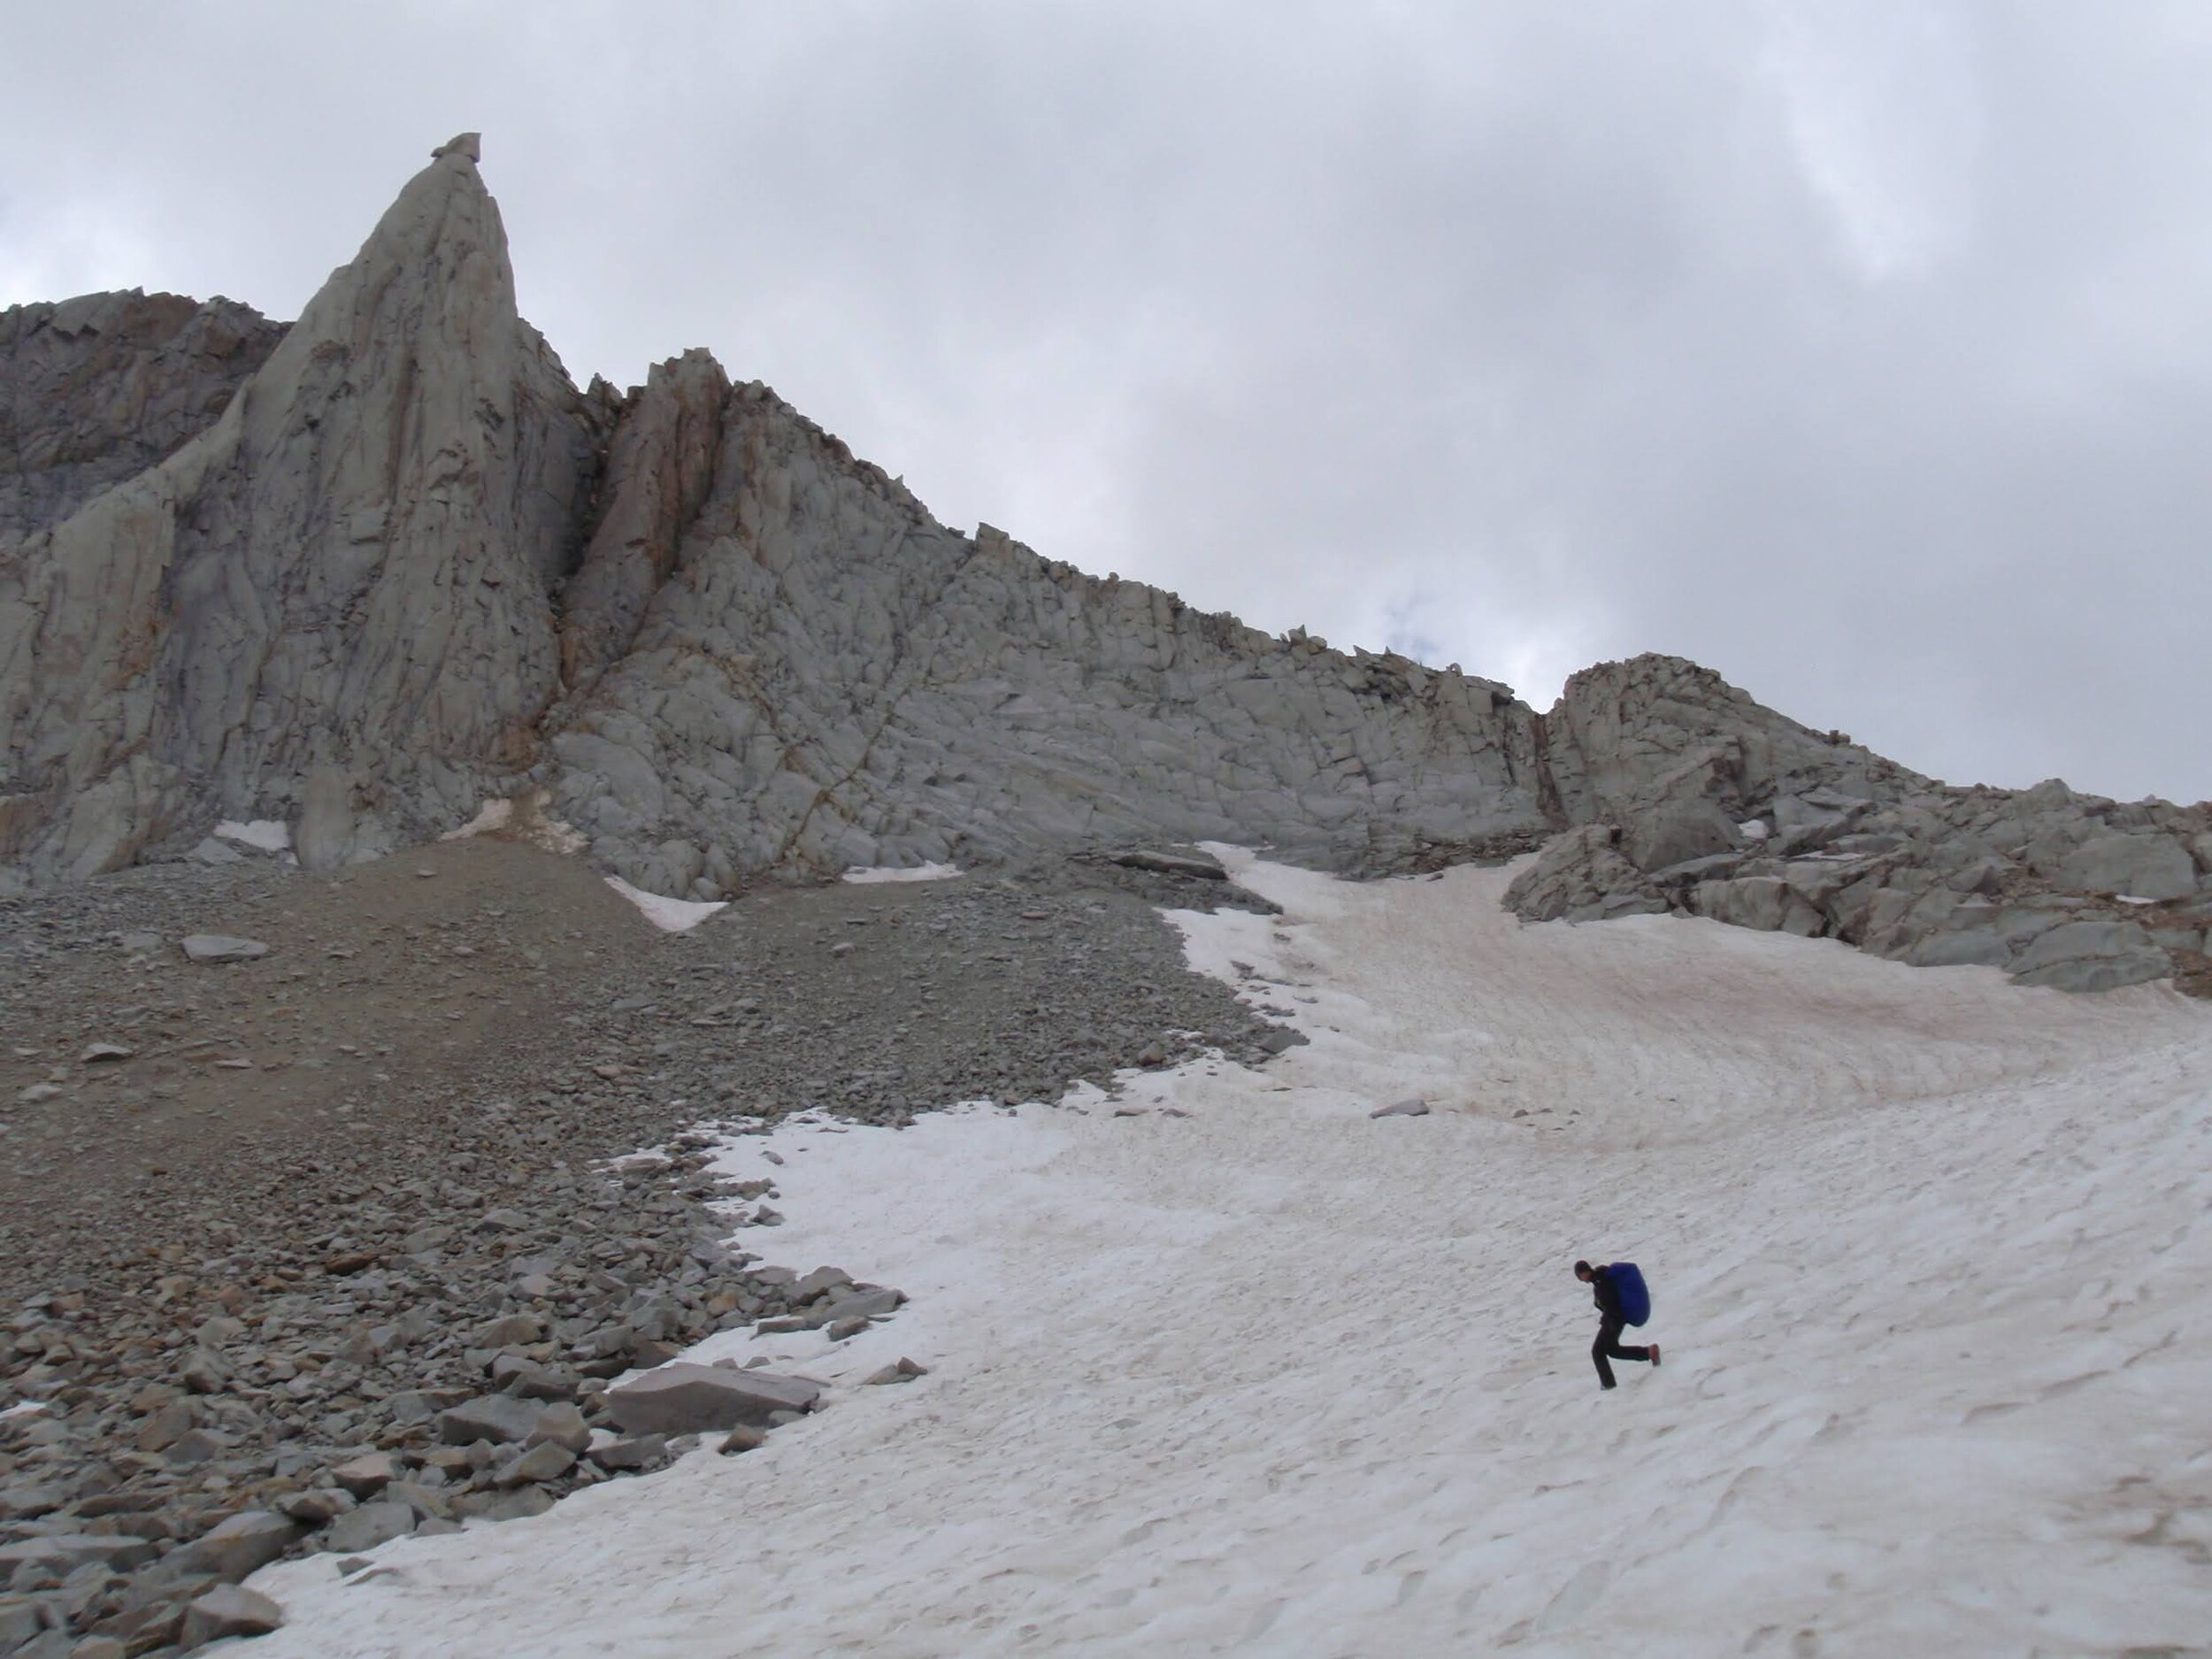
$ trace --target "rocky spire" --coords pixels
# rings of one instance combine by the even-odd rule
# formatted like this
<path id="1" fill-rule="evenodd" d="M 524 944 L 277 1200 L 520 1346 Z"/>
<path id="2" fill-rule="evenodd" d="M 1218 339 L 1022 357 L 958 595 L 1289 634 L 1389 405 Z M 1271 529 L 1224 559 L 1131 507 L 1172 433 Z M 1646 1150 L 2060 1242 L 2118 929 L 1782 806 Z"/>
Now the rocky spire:
<path id="1" fill-rule="evenodd" d="M 79 873 L 113 866 L 204 810 L 280 812 L 313 772 L 336 770 L 359 788 L 367 843 L 405 833 L 472 803 L 487 773 L 509 772 L 533 758 L 532 722 L 556 687 L 557 664 L 549 590 L 572 556 L 598 435 L 557 359 L 517 313 L 503 230 L 468 134 L 441 147 L 386 213 L 353 261 L 334 273 L 216 426 L 159 465 L 101 495 L 42 535 L 0 552 L 0 735 L 9 754 L 8 808 L 0 808 L 0 855 Z"/>
<path id="2" fill-rule="evenodd" d="M 18 458 L 0 487 L 0 878 L 85 875 L 197 839 L 217 815 L 291 818 L 302 862 L 328 866 L 454 826 L 490 796 L 539 791 L 601 865 L 652 891 L 707 899 L 766 875 L 825 875 L 849 864 L 1001 864 L 1215 838 L 1363 875 L 1409 871 L 1552 843 L 1507 896 L 1527 917 L 1580 919 L 1668 910 L 1840 939 L 1916 963 L 2004 965 L 2032 984 L 2094 989 L 2174 972 L 2212 990 L 2212 810 L 2080 798 L 2056 783 L 2025 792 L 1953 789 L 1778 715 L 1694 664 L 1654 656 L 1586 670 L 1542 718 L 1493 681 L 1248 627 L 1142 584 L 1086 576 L 986 526 L 965 536 L 757 382 L 734 386 L 704 351 L 667 361 L 626 400 L 598 383 L 582 396 L 517 309 L 503 229 L 468 134 L 442 146 L 272 351 L 266 324 L 104 296 L 0 319 L 0 393 Z M 227 337 L 260 367 L 201 357 Z"/>

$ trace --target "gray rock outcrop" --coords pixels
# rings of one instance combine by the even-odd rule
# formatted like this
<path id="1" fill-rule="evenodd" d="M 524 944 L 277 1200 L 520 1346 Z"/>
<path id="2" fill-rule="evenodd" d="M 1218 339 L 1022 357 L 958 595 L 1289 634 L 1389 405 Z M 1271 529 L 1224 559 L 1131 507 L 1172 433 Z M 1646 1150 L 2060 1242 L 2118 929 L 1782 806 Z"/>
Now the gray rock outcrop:
<path id="1" fill-rule="evenodd" d="M 1563 814 L 1591 822 L 1555 840 L 1509 888 L 1507 903 L 1529 920 L 1592 920 L 1668 909 L 1745 927 L 1839 939 L 1918 966 L 2002 966 L 2023 984 L 2085 992 L 2207 970 L 2194 918 L 2212 895 L 2212 862 L 2201 846 L 2212 809 L 2084 797 L 2053 781 L 2025 791 L 1953 787 L 1914 773 L 1831 733 L 1816 733 L 1761 706 L 1709 672 L 1673 658 L 1645 657 L 1577 674 L 1545 722 L 1545 753 Z"/>
<path id="2" fill-rule="evenodd" d="M 743 1424 L 766 1427 L 778 1412 L 803 1413 L 811 1409 L 822 1392 L 818 1386 L 802 1379 L 758 1371 L 746 1371 L 677 1361 L 646 1372 L 613 1391 L 609 1397 L 610 1415 L 625 1434 L 675 1434 L 730 1429 Z"/>
<path id="3" fill-rule="evenodd" d="M 503 228 L 466 147 L 449 147 L 404 189 L 354 260 L 334 274 L 211 425 L 161 462 L 92 496 L 66 517 L 0 548 L 0 856 L 61 876 L 109 870 L 219 814 L 288 818 L 313 771 L 337 764 L 376 779 L 378 804 L 404 837 L 472 810 L 487 783 L 533 758 L 532 725 L 557 687 L 557 663 L 550 588 L 570 558 L 595 472 L 598 428 L 548 347 L 516 314 Z"/>
<path id="4" fill-rule="evenodd" d="M 285 820 L 303 865 L 327 870 L 456 828 L 495 798 L 571 826 L 597 865 L 656 894 L 713 899 L 762 878 L 814 879 L 851 864 L 1018 864 L 1045 854 L 1110 857 L 1221 838 L 1338 871 L 1378 875 L 1547 847 L 1509 900 L 1532 919 L 1674 911 L 1854 942 L 1913 963 L 1988 963 L 2058 986 L 2199 972 L 2212 841 L 2207 810 L 2093 801 L 2051 784 L 2026 793 L 1953 789 L 1778 715 L 1694 664 L 1654 657 L 1589 669 L 1540 717 L 1496 682 L 1252 628 L 1141 584 L 1082 575 L 985 525 L 970 537 L 939 525 L 912 494 L 755 382 L 735 384 L 703 350 L 670 359 L 626 396 L 598 381 L 580 393 L 517 309 L 503 228 L 468 134 L 442 147 L 288 330 L 229 303 L 100 295 L 0 317 L 0 891 L 202 849 L 217 818 Z M 2093 919 L 2138 927 L 2124 948 L 2031 958 L 2043 933 Z"/>
<path id="5" fill-rule="evenodd" d="M 910 495 L 757 385 L 733 388 L 716 424 L 657 410 L 694 388 L 700 371 L 676 364 L 626 411 L 615 442 L 626 471 L 610 480 L 609 518 L 627 525 L 668 523 L 669 479 L 703 475 L 695 462 L 648 464 L 624 435 L 639 422 L 664 434 L 719 434 L 712 485 L 672 548 L 641 545 L 630 533 L 595 539 L 571 592 L 627 595 L 618 609 L 574 607 L 586 642 L 617 637 L 648 570 L 667 572 L 620 660 L 548 722 L 557 772 L 552 805 L 628 878 L 653 890 L 706 897 L 767 870 L 1010 860 L 1034 850 L 1218 838 L 1270 842 L 1286 854 L 1346 869 L 1408 868 L 1468 849 L 1520 848 L 1548 827 L 1537 799 L 1533 716 L 1502 687 L 1389 657 L 1333 652 L 1308 638 L 1279 639 L 1141 585 L 1094 579 L 1041 558 L 987 526 L 970 539 L 939 526 Z M 622 478 L 642 479 L 652 501 L 632 510 Z"/>
<path id="6" fill-rule="evenodd" d="M 262 365 L 284 334 L 284 326 L 220 296 L 202 303 L 179 296 L 133 292 L 87 295 L 64 303 L 20 305 L 0 312 L 0 540 L 19 539 L 66 518 L 99 493 L 157 465 L 215 423 L 241 386 Z"/>

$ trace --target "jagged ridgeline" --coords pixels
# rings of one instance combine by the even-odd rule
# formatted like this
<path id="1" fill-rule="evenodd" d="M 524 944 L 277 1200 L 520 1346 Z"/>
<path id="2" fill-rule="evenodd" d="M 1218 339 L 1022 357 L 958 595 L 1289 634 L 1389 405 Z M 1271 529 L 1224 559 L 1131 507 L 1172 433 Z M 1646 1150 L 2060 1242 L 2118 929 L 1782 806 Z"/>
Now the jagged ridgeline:
<path id="1" fill-rule="evenodd" d="M 503 226 L 469 134 L 444 145 L 288 329 L 231 302 L 108 294 L 0 314 L 0 862 L 15 883 L 81 877 L 191 849 L 219 818 L 286 819 L 303 864 L 327 868 L 455 829 L 491 800 L 525 800 L 582 836 L 594 862 L 652 891 L 698 897 L 858 864 L 1002 864 L 1165 841 L 1233 840 L 1343 872 L 1393 874 L 1552 845 L 1514 892 L 1525 915 L 1586 918 L 1665 908 L 1844 939 L 1916 961 L 1993 963 L 2078 989 L 2203 969 L 2212 835 L 2206 809 L 1947 787 L 1773 713 L 1690 663 L 1655 657 L 1587 670 L 1540 716 L 1494 681 L 1256 630 L 1141 584 L 1088 577 L 983 526 L 965 536 L 758 383 L 736 384 L 702 350 L 654 366 L 641 388 L 578 388 L 517 308 Z"/>

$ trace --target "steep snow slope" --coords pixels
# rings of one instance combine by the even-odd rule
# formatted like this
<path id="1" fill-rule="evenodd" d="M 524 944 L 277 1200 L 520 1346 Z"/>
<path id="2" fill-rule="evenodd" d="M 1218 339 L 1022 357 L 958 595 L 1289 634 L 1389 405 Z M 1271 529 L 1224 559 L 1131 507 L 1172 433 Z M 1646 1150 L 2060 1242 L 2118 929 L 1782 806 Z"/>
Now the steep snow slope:
<path id="1" fill-rule="evenodd" d="M 1910 970 L 1825 943 L 1653 916 L 1595 928 L 1516 925 L 1496 904 L 1506 871 L 1356 886 L 1231 855 L 1240 879 L 1284 904 L 1285 917 L 1183 917 L 1194 961 L 1294 1013 L 1316 1039 L 1259 1075 L 1225 1066 L 1134 1079 L 1129 1102 L 1189 1112 L 1118 1118 L 1108 1105 L 938 1115 L 902 1133 L 796 1123 L 732 1148 L 732 1167 L 782 1182 L 779 1257 L 900 1284 L 917 1298 L 896 1319 L 834 1350 L 817 1337 L 718 1338 L 707 1352 L 769 1353 L 837 1382 L 826 1410 L 738 1459 L 698 1454 L 664 1476 L 592 1490 L 541 1519 L 387 1547 L 384 1572 L 347 1586 L 325 1557 L 262 1574 L 294 1618 L 257 1655 L 1187 1654 L 2075 1654 L 2186 1647 L 2212 1622 L 2212 1025 L 2200 1007 L 2147 987 L 2091 1000 L 2009 987 L 1993 969 Z M 1638 1259 L 1655 1282 L 1667 1363 L 1600 1394 L 1586 1354 L 1595 1321 L 1567 1268 L 1576 1255 Z M 900 1353 L 932 1368 L 905 1388 L 848 1386 Z M 1370 1107 L 1418 1092 L 1435 1113 L 1371 1121 Z"/>

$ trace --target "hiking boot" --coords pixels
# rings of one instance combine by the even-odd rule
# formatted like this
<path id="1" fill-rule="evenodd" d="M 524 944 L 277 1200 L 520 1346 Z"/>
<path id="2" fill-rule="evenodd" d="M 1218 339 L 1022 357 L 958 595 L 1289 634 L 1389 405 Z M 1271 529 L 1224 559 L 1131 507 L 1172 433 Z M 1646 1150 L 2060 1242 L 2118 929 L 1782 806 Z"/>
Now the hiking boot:
<path id="1" fill-rule="evenodd" d="M 1661 1363 L 1661 1351 L 1658 1343 L 1648 1344 L 1648 1357 L 1649 1363 L 1655 1369 L 1659 1367 Z"/>

